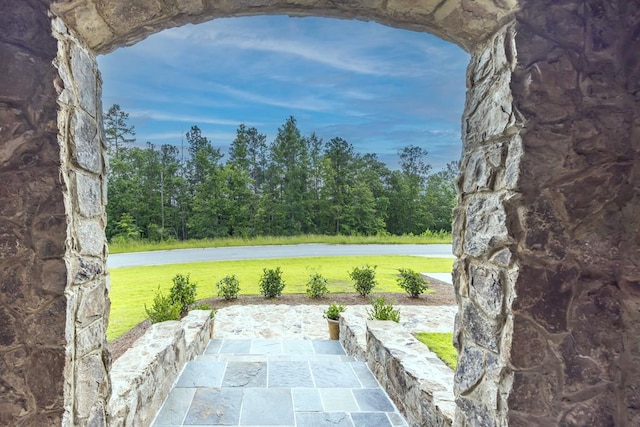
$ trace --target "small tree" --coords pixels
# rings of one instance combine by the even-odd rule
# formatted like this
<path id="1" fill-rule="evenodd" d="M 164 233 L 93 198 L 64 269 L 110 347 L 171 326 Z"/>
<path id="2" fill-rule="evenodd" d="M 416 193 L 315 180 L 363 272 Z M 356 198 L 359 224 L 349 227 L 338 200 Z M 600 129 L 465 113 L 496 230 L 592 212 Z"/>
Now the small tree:
<path id="1" fill-rule="evenodd" d="M 428 284 L 421 275 L 417 272 L 411 269 L 406 269 L 402 268 L 398 270 L 400 275 L 397 279 L 398 285 L 406 291 L 411 297 L 416 298 L 428 288 Z"/>
<path id="2" fill-rule="evenodd" d="M 309 298 L 322 298 L 325 294 L 329 293 L 327 286 L 328 280 L 319 273 L 316 273 L 308 277 L 309 278 L 306 285 L 306 293 Z"/>
<path id="3" fill-rule="evenodd" d="M 376 266 L 364 265 L 366 266 L 360 267 L 355 267 L 349 274 L 350 278 L 355 281 L 354 286 L 355 290 L 362 296 L 365 297 L 369 295 L 374 287 L 377 283 L 375 276 L 375 272 Z"/>
<path id="4" fill-rule="evenodd" d="M 285 286 L 285 284 L 282 278 L 282 272 L 279 266 L 275 269 L 263 269 L 263 275 L 260 280 L 259 287 L 260 285 L 260 292 L 267 298 L 274 298 L 280 296 Z"/>
<path id="5" fill-rule="evenodd" d="M 225 300 L 237 299 L 240 288 L 238 279 L 235 274 L 230 276 L 228 275 L 224 277 L 219 281 L 217 283 L 218 293 L 219 297 L 221 294 Z"/>
<path id="6" fill-rule="evenodd" d="M 170 291 L 170 296 L 171 302 L 179 305 L 181 314 L 183 315 L 187 313 L 190 307 L 194 304 L 196 299 L 197 283 L 190 281 L 189 275 L 177 274 L 173 279 L 173 285 Z"/>

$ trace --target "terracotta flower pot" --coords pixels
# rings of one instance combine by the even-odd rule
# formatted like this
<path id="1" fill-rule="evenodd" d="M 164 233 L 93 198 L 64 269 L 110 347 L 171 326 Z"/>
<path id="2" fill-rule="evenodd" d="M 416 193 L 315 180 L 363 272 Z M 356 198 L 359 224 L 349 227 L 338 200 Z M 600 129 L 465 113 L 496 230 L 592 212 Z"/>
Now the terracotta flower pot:
<path id="1" fill-rule="evenodd" d="M 329 334 L 331 340 L 338 340 L 340 331 L 339 328 L 339 321 L 337 320 L 327 319 L 328 322 Z"/>

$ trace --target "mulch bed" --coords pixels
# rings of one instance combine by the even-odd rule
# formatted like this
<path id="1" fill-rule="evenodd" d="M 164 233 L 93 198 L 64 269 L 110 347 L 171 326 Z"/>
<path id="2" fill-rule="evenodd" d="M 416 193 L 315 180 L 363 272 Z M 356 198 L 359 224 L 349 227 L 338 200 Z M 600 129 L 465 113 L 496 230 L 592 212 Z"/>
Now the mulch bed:
<path id="1" fill-rule="evenodd" d="M 239 304 L 244 305 L 269 305 L 273 304 L 296 305 L 327 305 L 334 302 L 346 305 L 366 305 L 370 304 L 369 300 L 355 293 L 330 293 L 323 299 L 311 299 L 303 294 L 284 294 L 277 298 L 266 298 L 260 295 L 241 295 L 235 300 L 227 301 L 221 298 L 211 298 L 198 301 L 209 305 L 218 309 Z M 405 293 L 374 293 L 375 296 L 382 296 L 396 305 L 422 305 L 427 306 L 456 305 L 455 293 L 452 285 L 429 277 L 429 288 L 436 293 L 423 294 L 416 298 L 411 298 Z M 140 337 L 144 334 L 151 324 L 149 320 L 145 320 L 126 333 L 109 344 L 113 360 L 119 357 Z"/>

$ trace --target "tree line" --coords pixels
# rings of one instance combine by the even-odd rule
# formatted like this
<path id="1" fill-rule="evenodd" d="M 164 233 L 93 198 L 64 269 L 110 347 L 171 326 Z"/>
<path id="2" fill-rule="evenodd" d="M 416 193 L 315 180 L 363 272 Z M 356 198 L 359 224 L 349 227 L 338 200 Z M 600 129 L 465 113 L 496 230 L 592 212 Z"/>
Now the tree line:
<path id="1" fill-rule="evenodd" d="M 456 201 L 455 182 L 458 168 L 453 161 L 443 170 L 432 174 L 426 159 L 427 151 L 415 145 L 399 149 L 400 170 L 392 170 L 373 153 L 358 154 L 350 143 L 338 136 L 326 142 L 314 134 L 302 136 L 294 117 L 289 117 L 271 142 L 254 127 L 240 125 L 226 155 L 195 125 L 186 133 L 181 147 L 167 144 L 157 146 L 147 141 L 144 149 L 135 146 L 135 130 L 128 122 L 128 115 L 116 103 L 105 114 L 105 129 L 110 166 L 108 179 L 107 238 L 190 239 L 238 236 L 242 237 L 311 234 L 420 234 L 426 231 L 451 231 L 452 211 Z"/>

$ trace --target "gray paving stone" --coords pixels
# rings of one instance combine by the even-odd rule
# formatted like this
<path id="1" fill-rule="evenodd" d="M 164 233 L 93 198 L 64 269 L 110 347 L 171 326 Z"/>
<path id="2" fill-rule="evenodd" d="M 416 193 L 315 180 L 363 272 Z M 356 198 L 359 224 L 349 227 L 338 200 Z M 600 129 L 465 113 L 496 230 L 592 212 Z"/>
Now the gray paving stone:
<path id="1" fill-rule="evenodd" d="M 393 426 L 407 426 L 407 424 L 403 417 L 398 413 L 396 412 L 388 412 L 387 415 L 389 419 Z"/>
<path id="2" fill-rule="evenodd" d="M 311 374 L 308 362 L 288 361 L 275 361 L 273 362 L 269 362 L 268 377 L 268 387 L 273 388 L 281 387 L 290 388 L 295 388 L 314 387 L 314 383 Z"/>
<path id="3" fill-rule="evenodd" d="M 338 340 L 314 340 L 313 343 L 314 349 L 316 354 L 321 355 L 319 354 L 336 355 L 346 355 L 345 351 Z"/>
<path id="4" fill-rule="evenodd" d="M 185 418 L 194 396 L 196 389 L 194 388 L 173 388 L 164 403 L 153 424 L 153 427 L 159 427 L 180 426 Z"/>
<path id="5" fill-rule="evenodd" d="M 312 341 L 308 340 L 283 340 L 282 345 L 283 349 L 283 353 L 288 354 L 297 354 L 295 355 L 304 354 L 315 354 L 313 346 Z"/>
<path id="6" fill-rule="evenodd" d="M 224 339 L 221 346 L 219 353 L 230 353 L 249 354 L 251 349 L 251 339 Z"/>
<path id="7" fill-rule="evenodd" d="M 299 412 L 319 412 L 323 411 L 323 406 L 319 391 L 319 389 L 313 388 L 292 388 L 292 394 L 294 406 L 294 411 Z"/>
<path id="8" fill-rule="evenodd" d="M 354 427 L 349 414 L 340 412 L 322 413 L 312 413 L 298 412 L 296 415 L 296 427 Z"/>
<path id="9" fill-rule="evenodd" d="M 222 387 L 267 387 L 267 362 L 237 362 L 229 361 L 226 370 L 222 383 Z"/>
<path id="10" fill-rule="evenodd" d="M 187 363 L 177 382 L 176 386 L 177 388 L 188 387 L 221 387 L 222 381 L 226 365 L 226 362 L 213 362 L 193 361 L 188 363 Z"/>
<path id="11" fill-rule="evenodd" d="M 214 339 L 209 341 L 209 343 L 206 348 L 204 354 L 214 354 L 219 353 L 222 343 L 223 340 L 219 339 Z"/>
<path id="12" fill-rule="evenodd" d="M 245 388 L 243 398 L 245 403 L 242 408 L 240 419 L 240 425 L 294 425 L 294 420 L 293 403 L 290 389 L 281 389 Z"/>
<path id="13" fill-rule="evenodd" d="M 242 405 L 243 390 L 234 388 L 225 388 L 219 389 L 198 389 L 195 394 L 192 404 L 187 414 L 184 425 L 196 425 L 200 424 L 209 425 L 238 425 L 240 418 L 240 412 Z"/>
<path id="14" fill-rule="evenodd" d="M 251 350 L 249 351 L 253 354 L 282 354 L 282 344 L 281 340 L 258 339 L 252 341 Z"/>
<path id="15" fill-rule="evenodd" d="M 392 425 L 386 414 L 382 412 L 361 412 L 359 413 L 351 413 L 351 417 L 353 421 L 355 427 L 392 427 Z"/>
<path id="16" fill-rule="evenodd" d="M 350 365 L 354 371 L 360 382 L 363 388 L 375 388 L 380 387 L 375 377 L 371 372 L 365 362 L 351 362 Z"/>
<path id="17" fill-rule="evenodd" d="M 382 389 L 376 388 L 378 389 L 356 389 L 352 390 L 358 404 L 362 412 L 373 411 L 394 412 L 395 408 L 385 393 Z"/>
<path id="18" fill-rule="evenodd" d="M 360 409 L 350 389 L 342 388 L 322 388 L 324 389 L 319 389 L 323 404 L 324 411 L 329 412 L 358 412 Z"/>
<path id="19" fill-rule="evenodd" d="M 316 388 L 357 388 L 361 387 L 360 382 L 349 364 L 328 362 L 309 362 Z"/>

